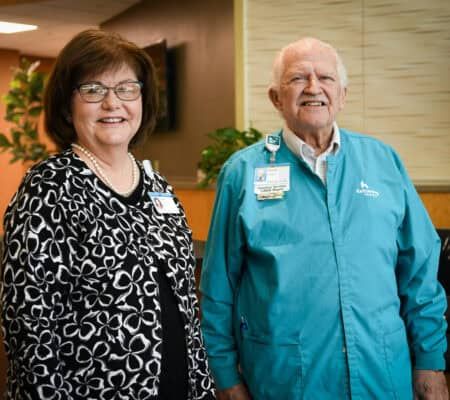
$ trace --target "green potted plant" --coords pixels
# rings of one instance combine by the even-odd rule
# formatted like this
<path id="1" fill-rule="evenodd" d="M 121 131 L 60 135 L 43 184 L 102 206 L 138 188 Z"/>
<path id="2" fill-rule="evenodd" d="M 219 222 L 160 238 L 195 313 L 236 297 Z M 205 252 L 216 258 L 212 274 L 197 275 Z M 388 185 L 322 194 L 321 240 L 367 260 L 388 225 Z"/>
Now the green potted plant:
<path id="1" fill-rule="evenodd" d="M 38 127 L 39 117 L 43 109 L 43 94 L 45 74 L 35 70 L 39 65 L 39 61 L 32 63 L 22 57 L 19 67 L 15 68 L 13 78 L 10 84 L 10 89 L 3 99 L 6 105 L 6 113 L 4 119 L 13 124 L 8 135 L 0 132 L 0 152 L 8 151 L 11 155 L 10 163 L 21 161 L 26 164 L 30 162 L 36 162 L 47 158 L 49 154 L 46 145 L 39 140 L 38 131 Z"/>
<path id="2" fill-rule="evenodd" d="M 204 188 L 215 182 L 222 166 L 229 157 L 235 152 L 260 140 L 264 135 L 253 127 L 247 130 L 241 131 L 235 128 L 220 128 L 208 134 L 208 137 L 213 140 L 213 143 L 205 148 L 201 154 L 201 159 L 198 166 L 203 176 L 198 185 L 199 187 Z"/>

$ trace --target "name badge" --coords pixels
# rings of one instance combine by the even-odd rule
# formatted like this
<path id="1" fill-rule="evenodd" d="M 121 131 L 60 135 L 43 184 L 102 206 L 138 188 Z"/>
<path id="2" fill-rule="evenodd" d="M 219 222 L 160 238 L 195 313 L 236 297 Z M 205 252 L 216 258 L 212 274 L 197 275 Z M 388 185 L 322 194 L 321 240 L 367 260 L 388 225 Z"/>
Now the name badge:
<path id="1" fill-rule="evenodd" d="M 254 192 L 257 196 L 257 200 L 275 199 L 279 199 L 283 198 L 285 192 L 290 191 L 290 167 L 288 163 L 255 168 L 254 179 Z"/>
<path id="2" fill-rule="evenodd" d="M 171 193 L 153 192 L 147 192 L 154 206 L 158 213 L 163 214 L 179 214 L 179 209 L 176 204 Z"/>

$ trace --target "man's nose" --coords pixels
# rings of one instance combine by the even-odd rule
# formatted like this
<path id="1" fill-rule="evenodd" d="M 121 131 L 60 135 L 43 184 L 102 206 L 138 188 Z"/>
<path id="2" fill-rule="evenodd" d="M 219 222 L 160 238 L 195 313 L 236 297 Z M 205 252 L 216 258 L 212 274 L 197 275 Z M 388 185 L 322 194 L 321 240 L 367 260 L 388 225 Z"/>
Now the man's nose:
<path id="1" fill-rule="evenodd" d="M 304 91 L 311 94 L 315 94 L 320 93 L 321 90 L 320 83 L 317 77 L 315 76 L 310 76 L 304 89 Z"/>

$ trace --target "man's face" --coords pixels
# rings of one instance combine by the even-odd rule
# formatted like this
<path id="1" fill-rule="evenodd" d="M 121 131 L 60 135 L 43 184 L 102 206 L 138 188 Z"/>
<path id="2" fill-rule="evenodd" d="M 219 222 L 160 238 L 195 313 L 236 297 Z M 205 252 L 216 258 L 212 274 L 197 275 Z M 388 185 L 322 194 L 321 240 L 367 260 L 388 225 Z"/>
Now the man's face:
<path id="1" fill-rule="evenodd" d="M 329 134 L 332 130 L 332 126 L 339 111 L 343 108 L 346 94 L 346 89 L 342 86 L 337 73 L 337 64 L 335 54 L 329 49 L 315 43 L 312 47 L 299 46 L 288 50 L 284 55 L 279 88 L 270 88 L 269 95 L 274 105 L 280 112 L 290 129 L 297 134 L 306 133 L 316 135 L 322 133 Z"/>

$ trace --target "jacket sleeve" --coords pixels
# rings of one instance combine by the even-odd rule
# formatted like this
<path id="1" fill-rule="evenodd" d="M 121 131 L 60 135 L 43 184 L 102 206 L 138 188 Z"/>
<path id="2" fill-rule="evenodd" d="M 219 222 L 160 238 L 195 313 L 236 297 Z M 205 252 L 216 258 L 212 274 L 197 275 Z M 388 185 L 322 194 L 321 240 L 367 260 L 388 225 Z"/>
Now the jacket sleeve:
<path id="1" fill-rule="evenodd" d="M 206 348 L 212 372 L 218 389 L 224 389 L 242 382 L 238 370 L 238 357 L 237 346 L 234 335 L 233 314 L 235 295 L 241 274 L 244 242 L 238 219 L 240 190 L 241 185 L 238 178 L 229 173 L 226 164 L 219 177 L 213 214 L 207 242 L 202 270 L 200 289 L 202 293 L 202 326 Z"/>
<path id="2" fill-rule="evenodd" d="M 59 318 L 64 315 L 62 290 L 58 282 L 64 281 L 64 258 L 69 252 L 65 245 L 65 236 L 61 227 L 62 215 L 58 207 L 56 198 L 57 188 L 36 182 L 40 179 L 29 177 L 22 185 L 9 207 L 5 216 L 5 244 L 2 273 L 1 292 L 1 319 L 6 351 L 9 360 L 8 383 L 9 398 L 18 399 L 32 399 L 55 398 L 64 399 L 69 397 L 64 376 L 61 371 L 61 361 L 59 355 L 63 350 L 58 337 L 55 333 Z"/>
<path id="3" fill-rule="evenodd" d="M 397 241 L 398 251 L 398 258 L 396 270 L 399 294 L 402 302 L 401 311 L 407 328 L 415 369 L 440 370 L 445 369 L 444 355 L 446 348 L 446 331 L 447 325 L 444 315 L 447 306 L 445 293 L 437 278 L 440 249 L 440 240 L 421 201 L 398 156 L 394 154 L 396 163 L 401 175 L 404 193 L 405 211 L 402 223 L 399 228 Z"/>

